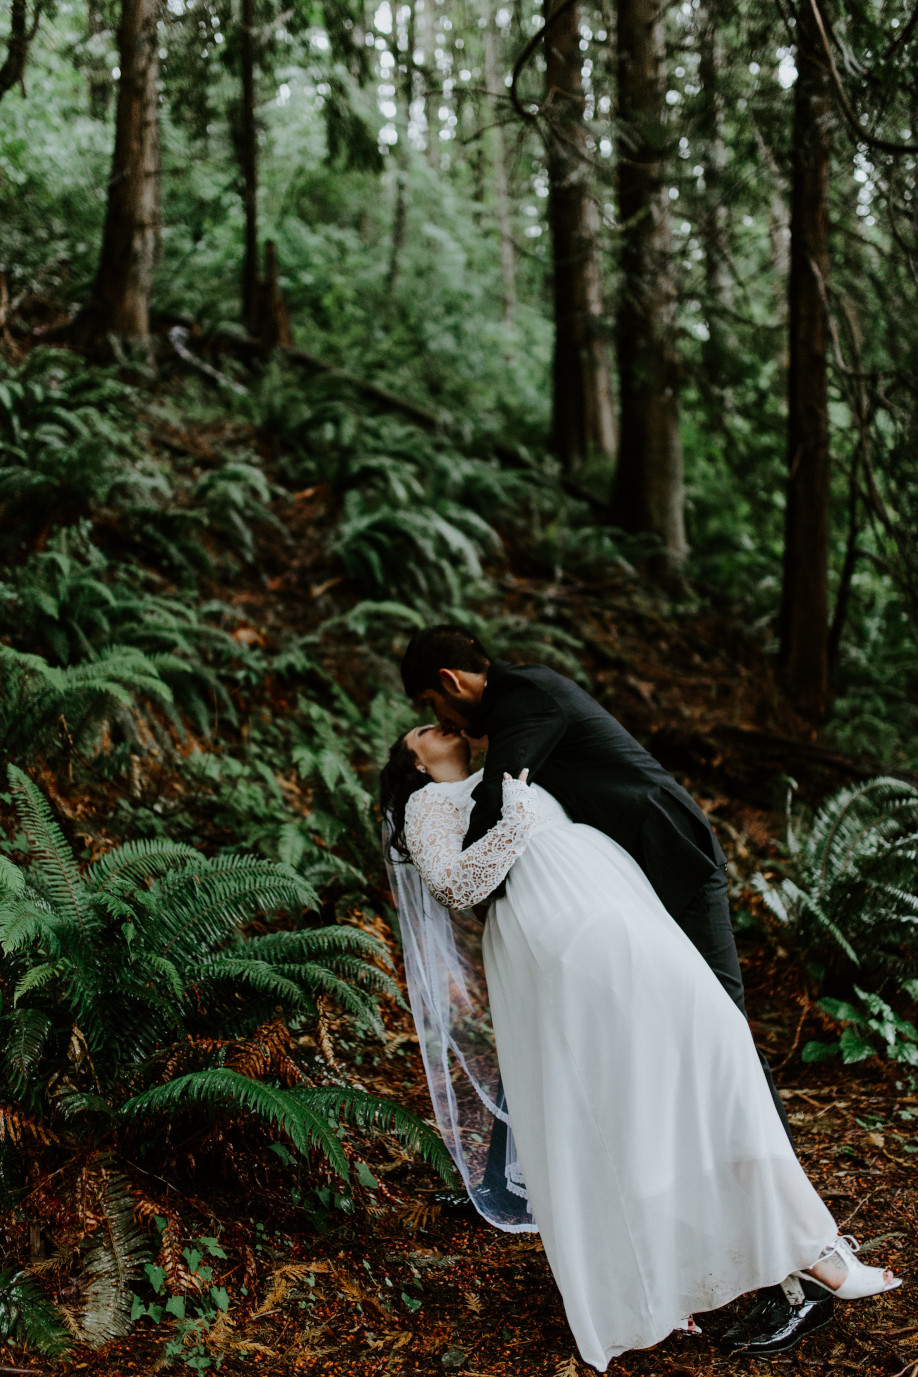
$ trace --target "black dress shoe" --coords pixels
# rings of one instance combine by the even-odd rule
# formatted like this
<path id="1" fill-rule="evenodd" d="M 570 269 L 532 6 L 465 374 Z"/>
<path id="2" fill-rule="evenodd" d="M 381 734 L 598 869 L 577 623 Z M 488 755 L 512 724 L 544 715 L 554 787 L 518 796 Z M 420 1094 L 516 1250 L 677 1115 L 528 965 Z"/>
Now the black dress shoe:
<path id="1" fill-rule="evenodd" d="M 833 1321 L 834 1303 L 832 1296 L 815 1297 L 806 1293 L 801 1304 L 792 1305 L 779 1286 L 771 1289 L 744 1318 L 727 1330 L 718 1341 L 722 1350 L 747 1356 L 765 1357 L 787 1351 L 808 1335 L 825 1327 Z"/>

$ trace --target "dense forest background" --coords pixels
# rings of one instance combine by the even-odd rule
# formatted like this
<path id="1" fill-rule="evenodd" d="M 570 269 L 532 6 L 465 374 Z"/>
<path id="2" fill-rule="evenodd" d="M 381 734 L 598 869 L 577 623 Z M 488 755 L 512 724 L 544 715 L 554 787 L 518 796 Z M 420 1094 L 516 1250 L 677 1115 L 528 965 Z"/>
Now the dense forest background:
<path id="1" fill-rule="evenodd" d="M 900 1270 L 913 1248 L 918 932 L 918 472 L 918 12 L 897 0 L 716 0 L 511 3 L 224 0 L 8 0 L 0 33 L 0 1085 L 0 1339 L 11 1370 L 208 1370 L 568 1373 L 578 1368 L 538 1243 L 492 1237 L 439 1211 L 434 1191 L 451 1170 L 435 1132 L 401 980 L 398 929 L 380 862 L 375 780 L 391 741 L 416 718 L 401 694 L 397 661 L 413 629 L 430 621 L 466 621 L 498 654 L 551 663 L 592 690 L 702 801 L 727 849 L 754 1030 L 780 1072 L 809 1171 Z M 916 1318 L 906 1289 L 873 1306 L 869 1340 L 853 1325 L 812 1341 L 798 1369 L 905 1372 Z M 711 1356 L 670 1344 L 611 1370 L 703 1372 Z"/>

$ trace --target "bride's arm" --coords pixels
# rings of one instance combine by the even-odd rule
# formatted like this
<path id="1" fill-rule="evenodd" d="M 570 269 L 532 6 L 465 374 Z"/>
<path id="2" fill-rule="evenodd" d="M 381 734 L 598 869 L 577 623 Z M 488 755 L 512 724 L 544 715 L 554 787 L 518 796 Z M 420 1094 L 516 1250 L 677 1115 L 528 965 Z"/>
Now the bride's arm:
<path id="1" fill-rule="evenodd" d="M 412 795 L 406 808 L 405 839 L 413 861 L 423 881 L 438 902 L 451 909 L 467 908 L 483 902 L 506 876 L 514 862 L 525 850 L 535 815 L 535 804 L 528 785 L 522 780 L 505 778 L 502 785 L 503 808 L 501 819 L 482 837 L 463 852 L 463 828 L 461 813 L 448 798 L 432 789 L 424 788 Z"/>

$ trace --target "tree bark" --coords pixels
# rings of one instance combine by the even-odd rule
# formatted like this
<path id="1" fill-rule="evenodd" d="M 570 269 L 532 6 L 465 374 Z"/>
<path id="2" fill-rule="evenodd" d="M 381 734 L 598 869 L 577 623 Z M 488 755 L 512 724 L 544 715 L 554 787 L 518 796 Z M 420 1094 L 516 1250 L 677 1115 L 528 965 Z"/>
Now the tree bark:
<path id="1" fill-rule="evenodd" d="M 242 280 L 242 315 L 246 330 L 252 334 L 258 333 L 259 323 L 257 318 L 260 291 L 259 276 L 259 251 L 257 213 L 257 137 L 255 86 L 255 0 L 241 0 L 241 27 L 240 44 L 242 103 L 241 155 L 245 228 L 245 241 Z"/>
<path id="2" fill-rule="evenodd" d="M 497 52 L 497 37 L 493 13 L 488 13 L 486 25 L 482 33 L 486 92 L 486 109 L 489 126 L 487 144 L 489 149 L 494 192 L 494 201 L 500 244 L 500 260 L 503 289 L 503 317 L 506 324 L 512 322 L 516 309 L 516 269 L 512 227 L 511 205 L 506 160 L 504 133 L 499 123 L 500 111 L 498 96 L 505 93 Z"/>
<path id="3" fill-rule="evenodd" d="M 795 89 L 792 166 L 791 255 L 789 284 L 790 342 L 788 426 L 788 476 L 783 581 L 780 615 L 780 663 L 789 691 L 799 711 L 816 722 L 824 718 L 828 708 L 828 565 L 830 470 L 827 358 L 829 339 L 824 296 L 830 269 L 827 202 L 830 153 L 831 95 L 828 78 L 819 59 L 818 35 L 810 12 L 802 6 L 798 23 L 797 79 Z"/>
<path id="4" fill-rule="evenodd" d="M 620 526 L 630 533 L 656 537 L 662 554 L 656 562 L 662 572 L 679 566 L 688 552 L 684 521 L 684 487 L 678 392 L 681 366 L 676 339 L 676 291 L 671 250 L 669 199 L 663 181 L 663 162 L 666 150 L 664 89 L 661 71 L 665 55 L 662 11 L 654 0 L 621 0 L 618 10 L 619 211 L 621 226 L 621 280 L 617 332 L 621 417 L 620 451 L 612 502 Z"/>
<path id="5" fill-rule="evenodd" d="M 85 61 L 89 91 L 89 107 L 92 118 L 103 121 L 108 116 L 112 87 L 110 70 L 103 54 L 92 41 L 106 32 L 107 27 L 99 0 L 89 0 L 87 11 L 87 29 L 90 42 L 88 55 Z"/>
<path id="6" fill-rule="evenodd" d="M 699 75 L 701 88 L 697 124 L 701 142 L 701 163 L 704 169 L 705 189 L 704 207 L 701 223 L 701 240 L 704 246 L 706 283 L 709 306 L 709 336 L 704 348 L 709 384 L 719 381 L 729 356 L 733 333 L 728 324 L 733 307 L 733 284 L 730 268 L 729 230 L 729 211 L 724 189 L 724 172 L 728 161 L 724 137 L 724 103 L 720 80 L 721 58 L 720 45 L 721 7 L 716 0 L 708 0 L 699 10 Z"/>
<path id="7" fill-rule="evenodd" d="M 555 337 L 553 372 L 552 449 L 566 472 L 574 472 L 590 455 L 615 456 L 616 430 L 607 344 L 603 334 L 603 291 L 597 250 L 598 216 L 590 192 L 586 139 L 578 5 L 570 6 L 546 31 L 546 138 L 549 187 L 549 218 L 552 246 Z M 560 0 L 545 0 L 544 13 L 548 23 Z"/>
<path id="8" fill-rule="evenodd" d="M 421 0 L 420 18 L 424 63 L 421 74 L 424 85 L 423 98 L 427 131 L 426 152 L 427 161 L 432 168 L 439 169 L 441 153 L 439 134 L 440 125 L 438 116 L 439 104 L 442 97 L 437 76 L 436 48 L 437 42 L 435 0 Z"/>
<path id="9" fill-rule="evenodd" d="M 396 196 L 393 214 L 390 255 L 386 279 L 386 291 L 392 305 L 400 282 L 402 254 L 406 243 L 409 207 L 409 183 L 410 151 L 408 139 L 411 106 L 414 95 L 416 28 L 416 4 L 411 0 L 409 7 L 404 50 L 400 49 L 396 10 L 401 7 L 393 7 L 393 28 L 390 46 L 396 61 L 393 81 L 395 85 L 396 123 L 398 138 L 394 154 L 396 166 L 395 181 Z"/>
<path id="10" fill-rule="evenodd" d="M 160 219 L 160 152 L 158 98 L 158 34 L 159 0 L 123 0 L 118 35 L 120 62 L 115 142 L 99 265 L 90 296 L 74 325 L 75 333 L 86 338 L 110 337 L 129 347 L 149 350 L 149 304 L 159 245 Z"/>
<path id="11" fill-rule="evenodd" d="M 42 10 L 41 0 L 35 3 L 31 24 L 28 17 L 28 0 L 12 0 L 10 20 L 10 29 L 7 41 L 7 54 L 0 68 L 0 99 L 17 84 L 22 86 L 29 48 L 37 32 Z"/>

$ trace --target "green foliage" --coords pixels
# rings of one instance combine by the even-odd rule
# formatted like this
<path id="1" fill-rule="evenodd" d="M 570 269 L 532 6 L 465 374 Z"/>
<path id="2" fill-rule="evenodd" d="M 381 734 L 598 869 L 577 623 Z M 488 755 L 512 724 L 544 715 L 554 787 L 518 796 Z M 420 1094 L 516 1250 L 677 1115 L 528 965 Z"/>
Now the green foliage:
<path id="1" fill-rule="evenodd" d="M 883 777 L 839 790 L 821 806 L 801 841 L 790 832 L 792 874 L 773 886 L 758 875 L 755 883 L 769 907 L 784 922 L 792 922 L 808 947 L 829 952 L 829 956 L 878 979 L 918 977 L 918 895 L 914 881 L 918 864 L 918 788 L 902 781 Z"/>
<path id="2" fill-rule="evenodd" d="M 375 964 L 387 957 L 377 940 L 356 928 L 291 930 L 243 940 L 240 929 L 250 917 L 283 909 L 296 913 L 316 902 L 312 889 L 288 867 L 234 854 L 208 859 L 190 847 L 168 842 L 134 841 L 110 852 L 81 875 L 43 797 L 24 773 L 9 767 L 19 815 L 30 842 L 33 864 L 27 873 L 4 861 L 0 902 L 0 942 L 6 957 L 3 981 L 9 993 L 0 1018 L 6 1050 L 4 1073 L 10 1095 L 51 1117 L 60 1110 L 55 1091 L 64 1036 L 75 1024 L 86 1052 L 70 1070 L 68 1114 L 78 1113 L 89 1104 L 78 1097 L 93 1095 L 92 1109 L 114 1114 L 143 1081 L 155 1087 L 162 1054 L 195 1027 L 206 1028 L 209 1037 L 244 1036 L 282 1008 L 297 1016 L 312 1009 L 317 994 L 329 995 L 366 1026 L 379 1028 L 373 992 L 395 993 L 392 979 Z"/>
<path id="3" fill-rule="evenodd" d="M 213 1325 L 219 1316 L 228 1314 L 230 1301 L 227 1289 L 213 1283 L 213 1268 L 204 1258 L 225 1259 L 227 1254 L 214 1237 L 195 1238 L 183 1253 L 191 1283 L 184 1293 L 168 1295 L 166 1273 L 161 1267 L 148 1263 L 143 1271 L 156 1299 L 146 1304 L 139 1295 L 134 1294 L 131 1315 L 131 1321 L 145 1317 L 157 1325 L 165 1321 L 171 1323 L 174 1335 L 166 1343 L 164 1358 L 167 1366 L 178 1360 L 187 1368 L 198 1373 L 212 1367 L 219 1369 L 222 1363 L 221 1355 L 212 1353 L 208 1345 Z M 160 1232 L 165 1228 L 165 1220 L 159 1220 Z"/>
<path id="4" fill-rule="evenodd" d="M 0 644 L 0 753 L 15 759 L 26 759 L 33 754 L 92 749 L 104 725 L 137 701 L 153 701 L 168 707 L 173 696 L 159 669 L 164 666 L 180 673 L 185 667 L 164 657 L 145 655 L 142 651 L 126 646 L 110 646 L 94 658 L 76 666 L 54 667 L 38 655 L 23 654 Z"/>
<path id="5" fill-rule="evenodd" d="M 235 854 L 205 857 L 194 847 L 166 840 L 140 840 L 112 849 L 82 872 L 45 799 L 26 774 L 10 765 L 10 784 L 32 864 L 25 870 L 0 856 L 0 1098 L 11 1114 L 95 1151 L 97 1227 L 84 1253 L 84 1287 L 78 1324 L 80 1340 L 97 1346 L 124 1332 L 139 1313 L 131 1289 L 150 1251 L 134 1220 L 134 1196 L 121 1161 L 157 1139 L 156 1124 L 261 1124 L 307 1161 L 317 1152 L 342 1180 L 350 1176 L 350 1161 L 341 1140 L 340 1117 L 364 1132 L 392 1133 L 446 1174 L 448 1163 L 437 1135 L 412 1114 L 378 1097 L 336 1086 L 332 1095 L 311 1084 L 301 1069 L 285 1080 L 261 1070 L 265 1054 L 243 1050 L 281 1015 L 294 1022 L 315 1017 L 317 998 L 330 999 L 357 1027 L 384 1036 L 377 1006 L 379 996 L 400 1000 L 387 951 L 375 936 L 352 925 L 313 926 L 300 915 L 318 902 L 312 887 L 287 865 Z M 56 1316 L 30 1278 L 8 1275 L 0 1307 L 8 1333 L 18 1329 L 54 1350 Z M 272 917 L 282 910 L 292 926 L 271 928 Z M 243 927 L 255 919 L 261 929 L 246 938 Z M 204 1309 L 183 1316 L 178 1319 L 208 1320 Z"/>
<path id="6" fill-rule="evenodd" d="M 298 487 L 326 484 L 338 506 L 330 547 L 362 594 L 379 599 L 395 596 L 457 605 L 466 600 L 481 577 L 483 559 L 499 551 L 501 543 L 492 523 L 502 516 L 510 521 L 523 518 L 544 481 L 538 472 L 502 468 L 495 460 L 463 454 L 444 440 L 390 417 L 372 417 L 328 394 L 323 382 L 306 391 L 282 370 L 273 369 L 262 383 L 254 418 L 265 436 L 278 448 L 285 478 Z"/>
<path id="7" fill-rule="evenodd" d="M 52 1358 L 62 1356 L 69 1347 L 69 1335 L 62 1317 L 51 1302 L 45 1296 L 36 1278 L 27 1271 L 8 1268 L 0 1272 L 0 1340 L 14 1339 L 28 1344 L 38 1352 Z"/>
<path id="8" fill-rule="evenodd" d="M 880 991 L 900 989 L 913 999 L 918 993 L 918 896 L 914 879 L 918 873 L 918 788 L 893 778 L 882 777 L 838 791 L 822 805 L 801 840 L 789 825 L 790 874 L 774 885 L 758 874 L 752 881 L 771 911 L 783 922 L 792 925 L 806 950 L 825 960 L 836 977 L 852 982 L 861 1007 L 832 999 L 822 1001 L 825 1012 L 848 1023 L 839 1044 L 846 1061 L 874 1054 L 876 1039 L 891 1058 L 915 1063 L 914 1030 L 881 996 Z M 822 1055 L 810 1044 L 809 1058 Z"/>
<path id="9" fill-rule="evenodd" d="M 904 1018 L 879 996 L 854 986 L 857 1003 L 827 997 L 819 1001 L 819 1009 L 844 1026 L 837 1042 L 810 1041 L 804 1045 L 801 1054 L 803 1062 L 820 1061 L 840 1054 L 845 1065 L 873 1058 L 881 1051 L 887 1058 L 914 1068 L 918 1066 L 918 1031 L 912 1022 Z M 918 981 L 905 982 L 913 998 L 918 1000 Z"/>
<path id="10" fill-rule="evenodd" d="M 0 360 L 0 539 L 8 546 L 34 536 L 51 525 L 68 524 L 95 508 L 147 500 L 162 482 L 151 465 L 141 465 L 131 447 L 131 430 L 125 427 L 132 391 L 99 368 L 88 368 L 77 355 L 65 351 L 37 349 L 17 369 Z"/>

